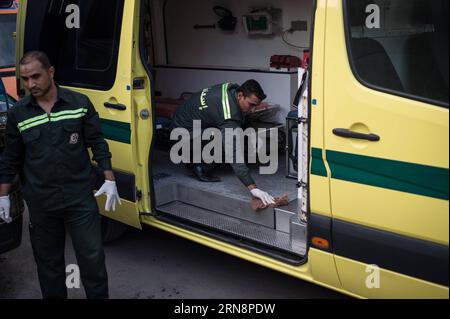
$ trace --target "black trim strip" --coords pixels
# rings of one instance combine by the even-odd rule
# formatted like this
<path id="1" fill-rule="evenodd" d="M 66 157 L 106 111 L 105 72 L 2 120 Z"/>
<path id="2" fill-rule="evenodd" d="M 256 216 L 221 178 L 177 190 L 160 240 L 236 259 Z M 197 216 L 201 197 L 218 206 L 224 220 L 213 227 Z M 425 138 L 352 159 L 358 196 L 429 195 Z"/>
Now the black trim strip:
<path id="1" fill-rule="evenodd" d="M 180 69 L 195 70 L 216 71 L 240 72 L 256 73 L 275 74 L 296 74 L 299 72 L 297 71 L 291 71 L 287 72 L 275 71 L 266 70 L 254 69 L 249 69 L 227 68 L 222 68 L 206 67 L 182 66 L 162 65 L 158 65 L 154 67 L 156 68 L 155 69 L 161 68 L 172 69 Z"/>
<path id="2" fill-rule="evenodd" d="M 382 268 L 449 287 L 449 247 L 421 240 L 379 230 L 338 220 L 333 220 L 332 224 L 334 253 L 339 256 L 359 261 L 368 264 L 373 264 Z"/>

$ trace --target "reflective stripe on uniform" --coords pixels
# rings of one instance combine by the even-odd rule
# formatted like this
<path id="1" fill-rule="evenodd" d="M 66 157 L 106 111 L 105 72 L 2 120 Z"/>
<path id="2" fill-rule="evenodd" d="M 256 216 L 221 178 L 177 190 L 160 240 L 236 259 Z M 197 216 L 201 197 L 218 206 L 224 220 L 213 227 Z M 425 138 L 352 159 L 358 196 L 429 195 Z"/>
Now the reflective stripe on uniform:
<path id="1" fill-rule="evenodd" d="M 231 112 L 229 100 L 228 91 L 229 83 L 225 83 L 227 84 L 223 84 L 222 89 L 222 100 L 224 115 L 224 119 L 227 120 L 231 119 Z"/>
<path id="2" fill-rule="evenodd" d="M 27 130 L 32 128 L 49 122 L 49 118 L 46 116 L 47 117 L 41 120 L 37 121 L 36 121 L 30 124 L 19 127 L 19 131 L 22 133 Z"/>
<path id="3" fill-rule="evenodd" d="M 26 129 L 39 125 L 43 124 L 42 121 L 46 120 L 45 121 L 44 123 L 48 122 L 48 115 L 46 114 L 44 114 L 24 121 L 19 123 L 18 126 L 19 131 L 21 131 L 21 132 Z"/>
<path id="4" fill-rule="evenodd" d="M 51 122 L 56 122 L 69 119 L 76 119 L 84 117 L 87 113 L 88 109 L 76 109 L 78 110 L 61 111 L 63 112 L 53 113 L 51 115 Z"/>
<path id="5" fill-rule="evenodd" d="M 56 113 L 51 113 L 49 117 L 47 114 L 42 115 L 23 121 L 18 124 L 18 128 L 21 133 L 27 130 L 40 125 L 45 124 L 49 122 L 56 122 L 64 120 L 72 119 L 76 119 L 84 117 L 87 113 L 88 109 L 82 108 L 80 109 L 64 111 Z"/>
<path id="6" fill-rule="evenodd" d="M 51 117 L 53 118 L 57 118 L 61 116 L 71 115 L 75 115 L 83 113 L 86 114 L 88 110 L 84 108 L 80 108 L 82 109 L 70 110 L 64 111 L 56 113 L 51 113 Z"/>

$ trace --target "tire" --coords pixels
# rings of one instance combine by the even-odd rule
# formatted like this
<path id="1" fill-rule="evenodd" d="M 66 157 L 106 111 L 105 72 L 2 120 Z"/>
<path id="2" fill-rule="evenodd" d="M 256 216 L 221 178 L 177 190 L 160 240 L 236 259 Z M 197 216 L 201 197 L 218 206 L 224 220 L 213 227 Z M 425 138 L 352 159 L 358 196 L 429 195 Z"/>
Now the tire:
<path id="1" fill-rule="evenodd" d="M 102 228 L 102 240 L 104 244 L 108 244 L 118 239 L 124 235 L 128 228 L 128 226 L 126 225 L 106 217 L 102 216 L 101 224 Z"/>

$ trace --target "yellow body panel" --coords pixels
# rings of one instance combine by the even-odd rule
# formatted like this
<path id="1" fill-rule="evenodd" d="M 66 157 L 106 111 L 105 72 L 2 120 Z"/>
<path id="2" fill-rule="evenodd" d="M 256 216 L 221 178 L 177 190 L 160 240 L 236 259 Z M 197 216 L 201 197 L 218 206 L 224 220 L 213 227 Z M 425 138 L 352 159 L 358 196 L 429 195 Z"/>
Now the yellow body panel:
<path id="1" fill-rule="evenodd" d="M 106 212 L 104 209 L 106 201 L 106 196 L 102 196 L 97 199 L 98 205 L 102 215 L 127 225 L 131 226 L 135 228 L 142 229 L 142 225 L 140 221 L 136 222 L 136 214 L 134 214 L 136 208 L 136 204 L 132 202 L 127 201 L 121 198 L 121 205 L 120 212 L 126 212 L 124 213 L 120 213 L 117 211 Z"/>
<path id="2" fill-rule="evenodd" d="M 136 185 L 142 194 L 142 198 L 137 204 L 137 210 L 141 213 L 148 213 L 152 212 L 150 177 L 151 165 L 150 159 L 151 153 L 151 149 L 153 138 L 153 109 L 151 97 L 152 95 L 152 83 L 140 58 L 139 35 L 140 26 L 139 22 L 140 12 L 140 3 L 136 0 L 134 11 L 133 26 L 134 30 L 133 39 L 134 46 L 132 63 L 133 79 L 143 79 L 145 89 L 139 90 L 133 90 L 132 96 L 133 98 L 132 130 L 133 154 L 135 161 L 135 167 Z M 141 117 L 141 112 L 147 112 L 149 116 L 148 118 Z"/>
<path id="3" fill-rule="evenodd" d="M 311 107 L 311 142 L 312 148 L 323 150 L 324 146 L 324 100 L 323 96 L 324 92 L 323 79 L 325 64 L 324 66 L 325 43 L 326 0 L 320 0 L 317 4 L 317 10 L 315 16 L 314 45 L 312 60 L 313 64 L 312 75 L 311 99 L 317 101 Z M 330 181 L 329 176 L 329 171 L 327 168 L 327 177 L 310 175 L 310 196 L 311 210 L 313 213 L 328 217 L 331 217 L 331 202 L 329 186 Z M 324 153 L 322 159 L 325 164 Z"/>
<path id="4" fill-rule="evenodd" d="M 310 95 L 312 99 L 317 101 L 317 105 L 311 105 L 311 144 L 313 148 L 323 149 L 324 145 L 324 137 L 323 133 L 324 127 L 324 102 L 323 104 L 324 87 L 322 79 L 324 75 L 325 35 L 325 26 L 326 0 L 319 0 L 317 4 L 317 10 L 315 15 L 314 44 L 312 55 L 312 59 L 313 67 L 311 71 L 312 83 Z M 319 82 L 315 80 L 319 78 Z"/>
<path id="5" fill-rule="evenodd" d="M 338 203 L 333 202 L 333 217 L 348 222 L 399 234 L 404 236 L 411 237 L 444 245 L 448 245 L 449 241 L 449 208 L 448 201 L 446 201 L 369 186 L 362 186 L 358 184 L 337 180 L 332 180 L 333 195 L 339 199 Z"/>
<path id="6" fill-rule="evenodd" d="M 373 273 L 372 269 L 367 269 L 368 265 L 341 257 L 335 256 L 338 269 L 345 269 L 345 272 L 340 273 L 340 278 L 343 284 L 343 286 L 360 296 L 365 298 L 402 299 L 449 299 L 449 288 L 445 287 L 396 273 L 382 269 L 379 272 L 379 288 L 368 289 L 366 283 L 369 276 Z"/>
<path id="7" fill-rule="evenodd" d="M 311 209 L 314 214 L 317 214 L 322 216 L 331 218 L 331 213 L 329 185 L 329 178 L 325 178 L 316 176 L 311 176 L 310 184 L 311 190 L 310 201 L 311 199 Z"/>
<path id="8" fill-rule="evenodd" d="M 337 269 L 335 262 L 334 255 L 330 253 L 324 252 L 313 248 L 309 250 L 308 258 L 309 264 L 314 280 L 318 282 L 324 283 L 332 287 L 338 288 L 342 292 L 342 285 L 338 274 Z"/>
<path id="9" fill-rule="evenodd" d="M 326 106 L 325 129 L 326 149 L 347 153 L 449 169 L 449 113 L 447 109 L 373 90 L 362 85 L 355 77 L 350 66 L 346 45 L 342 1 L 330 0 L 328 4 L 327 25 L 327 34 L 332 35 L 327 37 L 325 89 L 325 102 Z M 449 235 L 449 211 L 448 200 L 444 200 L 340 180 L 332 179 L 331 186 L 332 191 L 333 217 L 338 219 L 441 244 L 448 245 Z M 334 128 L 345 128 L 364 133 L 374 133 L 381 136 L 381 141 L 377 143 L 343 138 L 331 134 Z"/>

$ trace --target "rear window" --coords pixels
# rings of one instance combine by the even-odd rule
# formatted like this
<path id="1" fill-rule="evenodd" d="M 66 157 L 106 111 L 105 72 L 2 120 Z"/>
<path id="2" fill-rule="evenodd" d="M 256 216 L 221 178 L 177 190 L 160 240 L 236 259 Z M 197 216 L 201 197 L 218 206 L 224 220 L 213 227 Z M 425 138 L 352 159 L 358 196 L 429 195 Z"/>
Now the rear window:
<path id="1" fill-rule="evenodd" d="M 15 64 L 15 43 L 13 35 L 16 29 L 16 14 L 0 14 L 0 65 L 0 69 L 3 68 L 13 67 Z"/>
<path id="2" fill-rule="evenodd" d="M 56 74 L 55 78 L 58 84 L 75 87 L 80 87 L 104 90 L 110 90 L 115 82 L 123 12 L 124 0 L 41 0 L 39 1 L 28 1 L 25 34 L 25 51 L 40 50 L 46 52 L 56 69 Z M 66 13 L 66 7 L 71 4 L 77 4 L 80 9 L 80 28 L 67 28 L 66 21 L 70 13 Z"/>
<path id="3" fill-rule="evenodd" d="M 346 0 L 346 9 L 348 40 L 351 64 L 356 75 L 366 85 L 392 93 L 406 96 L 447 107 L 449 103 L 449 33 L 448 17 L 449 0 L 379 0 L 375 1 L 353 0 Z"/>

